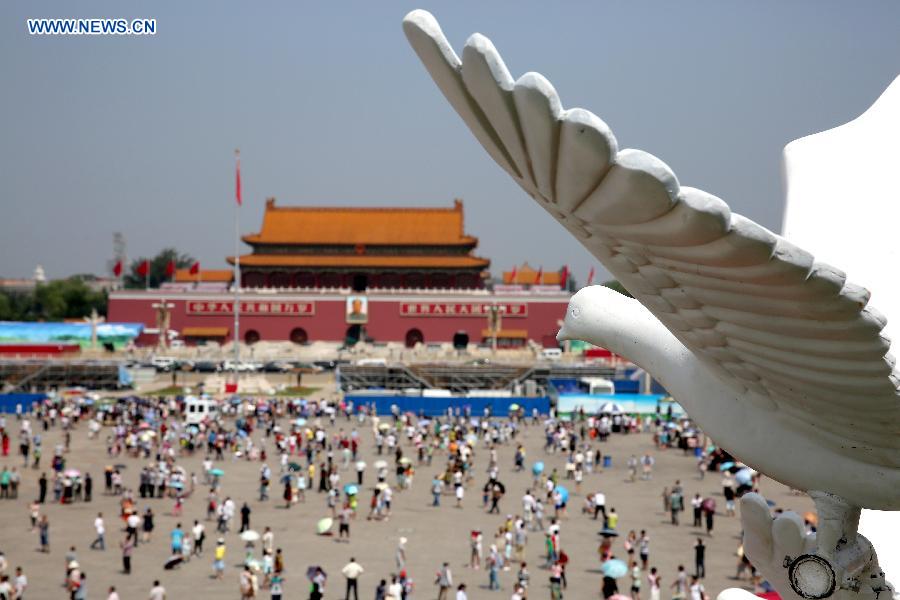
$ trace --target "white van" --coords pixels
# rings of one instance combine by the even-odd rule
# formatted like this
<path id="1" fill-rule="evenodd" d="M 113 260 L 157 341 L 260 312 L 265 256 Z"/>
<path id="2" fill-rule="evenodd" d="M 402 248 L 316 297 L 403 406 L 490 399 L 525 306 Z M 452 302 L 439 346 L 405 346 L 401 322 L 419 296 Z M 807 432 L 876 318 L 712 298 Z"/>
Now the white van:
<path id="1" fill-rule="evenodd" d="M 189 396 L 185 399 L 184 418 L 185 424 L 198 424 L 205 419 L 211 420 L 215 420 L 218 412 L 218 405 L 216 401 L 208 397 L 204 397 Z"/>
<path id="2" fill-rule="evenodd" d="M 562 359 L 562 350 L 559 348 L 545 348 L 541 351 L 540 358 L 544 360 L 556 361 Z"/>

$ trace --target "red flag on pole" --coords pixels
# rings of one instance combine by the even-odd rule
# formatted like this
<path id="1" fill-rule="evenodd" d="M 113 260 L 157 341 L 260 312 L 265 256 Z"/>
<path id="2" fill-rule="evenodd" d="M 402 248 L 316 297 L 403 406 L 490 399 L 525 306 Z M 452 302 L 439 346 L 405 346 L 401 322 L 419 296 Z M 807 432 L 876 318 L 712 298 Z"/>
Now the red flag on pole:
<path id="1" fill-rule="evenodd" d="M 543 276 L 543 268 L 544 267 L 540 266 L 538 271 L 537 272 L 535 280 L 535 285 L 539 285 L 542 284 Z"/>
<path id="2" fill-rule="evenodd" d="M 190 275 L 198 275 L 200 270 L 200 264 L 197 260 L 191 266 L 189 271 Z"/>
<path id="3" fill-rule="evenodd" d="M 595 272 L 595 270 L 593 266 L 592 266 L 589 272 L 589 273 L 586 286 L 590 286 L 592 284 Z"/>
<path id="4" fill-rule="evenodd" d="M 236 187 L 235 191 L 236 195 L 236 201 L 238 206 L 242 205 L 241 177 L 240 172 L 240 155 L 239 150 L 235 150 L 236 162 Z"/>
<path id="5" fill-rule="evenodd" d="M 137 274 L 142 277 L 146 277 L 149 273 L 150 269 L 150 260 L 143 260 L 138 266 L 136 270 Z"/>
<path id="6" fill-rule="evenodd" d="M 122 274 L 123 267 L 122 260 L 117 260 L 113 268 L 113 273 L 116 278 L 120 277 Z"/>
<path id="7" fill-rule="evenodd" d="M 165 273 L 167 277 L 171 277 L 175 275 L 176 269 L 176 264 L 175 260 L 170 260 L 167 264 Z"/>
<path id="8" fill-rule="evenodd" d="M 509 283 L 512 284 L 516 284 L 517 282 L 517 266 L 514 265 L 510 275 L 510 279 Z"/>
<path id="9" fill-rule="evenodd" d="M 566 289 L 566 286 L 569 273 L 567 265 L 564 265 L 561 274 L 560 281 L 560 285 L 561 289 Z"/>

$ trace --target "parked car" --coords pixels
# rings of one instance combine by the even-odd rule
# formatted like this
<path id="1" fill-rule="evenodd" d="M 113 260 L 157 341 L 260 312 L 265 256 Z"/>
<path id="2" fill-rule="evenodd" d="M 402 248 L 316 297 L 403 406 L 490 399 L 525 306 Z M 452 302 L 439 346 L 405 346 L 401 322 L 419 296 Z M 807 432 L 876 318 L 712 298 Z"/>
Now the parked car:
<path id="1" fill-rule="evenodd" d="M 292 369 L 292 365 L 289 363 L 281 361 L 269 361 L 264 364 L 260 370 L 267 373 L 284 373 L 289 371 Z"/>
<path id="2" fill-rule="evenodd" d="M 178 362 L 174 357 L 154 356 L 149 363 L 159 372 L 170 372 L 178 367 Z"/>
<path id="3" fill-rule="evenodd" d="M 223 364 L 221 370 L 224 371 L 251 372 L 257 370 L 257 365 L 251 362 L 245 361 L 237 362 L 233 360 L 226 360 Z"/>
<path id="4" fill-rule="evenodd" d="M 219 363 L 212 361 L 199 361 L 194 364 L 194 371 L 202 373 L 213 373 L 217 372 L 221 369 L 221 365 Z"/>

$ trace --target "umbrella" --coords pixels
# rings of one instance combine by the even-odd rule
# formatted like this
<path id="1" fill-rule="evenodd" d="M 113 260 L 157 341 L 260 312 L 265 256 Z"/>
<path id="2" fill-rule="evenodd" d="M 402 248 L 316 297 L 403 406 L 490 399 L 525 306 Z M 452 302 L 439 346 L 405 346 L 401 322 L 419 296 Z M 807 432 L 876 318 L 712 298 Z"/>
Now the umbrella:
<path id="1" fill-rule="evenodd" d="M 125 470 L 127 467 L 127 465 L 123 464 L 115 464 L 114 467 L 116 469 L 122 471 L 120 470 Z"/>
<path id="2" fill-rule="evenodd" d="M 814 526 L 816 526 L 818 521 L 817 513 L 809 511 L 811 512 L 806 512 L 803 516 L 804 520 L 808 522 Z"/>
<path id="3" fill-rule="evenodd" d="M 752 479 L 752 474 L 749 468 L 745 468 L 738 471 L 735 475 L 735 481 L 740 485 L 751 485 Z"/>
<path id="4" fill-rule="evenodd" d="M 330 530 L 333 525 L 333 518 L 327 517 L 318 521 L 316 529 L 318 535 L 324 535 Z"/>
<path id="5" fill-rule="evenodd" d="M 210 474 L 216 477 L 219 477 L 224 475 L 225 474 L 223 470 L 219 468 L 215 468 L 210 470 Z"/>
<path id="6" fill-rule="evenodd" d="M 151 429 L 152 428 L 150 424 L 146 422 L 142 422 L 138 425 L 138 429 L 143 430 Z"/>
<path id="7" fill-rule="evenodd" d="M 403 456 L 405 457 L 401 457 L 401 458 L 398 462 L 403 465 L 407 465 L 411 463 L 411 460 L 407 457 Z"/>
<path id="8" fill-rule="evenodd" d="M 379 469 L 378 470 L 387 468 L 387 462 L 383 460 L 379 460 L 374 463 L 374 465 L 375 469 Z"/>
<path id="9" fill-rule="evenodd" d="M 597 533 L 605 538 L 616 537 L 618 537 L 619 533 L 615 530 L 607 528 L 604 529 Z"/>
<path id="10" fill-rule="evenodd" d="M 728 461 L 723 463 L 719 466 L 719 470 L 721 471 L 725 471 L 730 469 L 736 465 L 733 461 Z"/>
<path id="11" fill-rule="evenodd" d="M 391 426 L 387 423 L 382 423 L 377 427 L 382 430 L 388 430 L 390 427 Z"/>
<path id="12" fill-rule="evenodd" d="M 309 566 L 306 572 L 307 579 L 313 580 L 320 571 L 323 576 L 327 577 L 327 575 L 323 569 L 319 566 Z"/>
<path id="13" fill-rule="evenodd" d="M 261 537 L 259 533 L 253 530 L 247 530 L 240 534 L 241 540 L 247 542 L 254 542 L 258 541 Z"/>
<path id="14" fill-rule="evenodd" d="M 288 466 L 288 470 L 294 472 L 298 472 L 302 470 L 302 466 L 298 463 L 294 462 L 290 462 Z"/>
<path id="15" fill-rule="evenodd" d="M 357 470 L 361 471 L 365 469 L 366 468 L 366 464 L 365 462 L 360 460 L 361 461 L 357 461 L 356 466 Z"/>
<path id="16" fill-rule="evenodd" d="M 182 489 L 184 485 L 182 481 L 176 480 L 169 483 L 170 487 L 177 489 Z"/>
<path id="17" fill-rule="evenodd" d="M 514 403 L 509 406 L 509 411 L 517 411 L 521 408 L 519 404 Z"/>
<path id="18" fill-rule="evenodd" d="M 354 484 L 348 484 L 344 486 L 344 492 L 348 495 L 356 495 L 358 492 L 358 486 Z"/>
<path id="19" fill-rule="evenodd" d="M 246 561 L 245 565 L 255 571 L 260 571 L 261 569 L 261 564 L 259 560 L 254 558 L 247 561 Z"/>
<path id="20" fill-rule="evenodd" d="M 168 559 L 164 564 L 164 569 L 169 570 L 173 569 L 183 561 L 183 555 L 174 555 Z"/>
<path id="21" fill-rule="evenodd" d="M 619 404 L 615 402 L 605 402 L 600 406 L 599 413 L 620 414 L 624 412 L 623 407 Z"/>
<path id="22" fill-rule="evenodd" d="M 306 425 L 307 421 L 306 419 L 301 417 L 302 418 L 297 418 L 294 422 L 295 425 L 299 427 Z"/>
<path id="23" fill-rule="evenodd" d="M 561 501 L 565 504 L 568 500 L 569 496 L 569 492 L 564 486 L 559 485 L 555 488 L 554 492 L 560 495 Z"/>
<path id="24" fill-rule="evenodd" d="M 381 491 L 386 489 L 390 486 L 387 484 L 383 482 L 379 482 L 375 487 L 375 489 Z"/>
<path id="25" fill-rule="evenodd" d="M 705 511 L 714 513 L 716 508 L 716 501 L 712 498 L 706 498 L 702 503 L 701 508 Z"/>
<path id="26" fill-rule="evenodd" d="M 602 565 L 602 572 L 605 577 L 618 578 L 625 576 L 628 571 L 628 567 L 624 561 L 617 559 L 612 559 L 605 561 Z"/>
<path id="27" fill-rule="evenodd" d="M 66 477 L 75 478 L 80 477 L 81 474 L 79 470 L 75 469 L 67 469 L 67 470 L 63 472 Z"/>
<path id="28" fill-rule="evenodd" d="M 544 470 L 544 463 L 540 461 L 538 461 L 533 464 L 532 469 L 532 473 L 536 476 L 540 475 Z"/>

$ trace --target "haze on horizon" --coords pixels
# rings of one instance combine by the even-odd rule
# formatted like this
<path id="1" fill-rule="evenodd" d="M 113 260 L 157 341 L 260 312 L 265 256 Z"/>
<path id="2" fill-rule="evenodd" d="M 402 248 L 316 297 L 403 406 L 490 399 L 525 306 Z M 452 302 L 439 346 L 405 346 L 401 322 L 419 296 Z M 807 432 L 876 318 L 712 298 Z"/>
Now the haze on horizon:
<path id="1" fill-rule="evenodd" d="M 737 211 L 779 232 L 783 200 L 780 150 L 791 140 L 845 123 L 866 109 L 900 72 L 900 3 L 884 0 L 862 4 L 834 1 L 737 3 L 692 0 L 676 3 L 575 2 L 564 5 L 530 2 L 265 3 L 151 3 L 85 2 L 3 3 L 0 7 L 0 72 L 2 80 L 0 159 L 3 187 L 0 226 L 0 277 L 30 276 L 39 263 L 52 278 L 87 272 L 106 274 L 114 231 L 126 235 L 129 256 L 151 255 L 167 245 L 194 255 L 205 268 L 222 268 L 233 249 L 233 150 L 241 148 L 244 203 L 241 232 L 258 231 L 266 197 L 275 196 L 280 204 L 450 206 L 455 196 L 465 200 L 467 232 L 480 238 L 479 255 L 492 259 L 493 275 L 524 261 L 551 271 L 567 263 L 581 283 L 595 260 L 493 164 L 437 90 L 404 38 L 400 20 L 413 7 L 432 10 L 458 53 L 469 34 L 478 31 L 493 39 L 515 77 L 534 69 L 555 85 L 566 107 L 586 107 L 609 123 L 622 147 L 637 147 L 661 157 L 683 182 L 720 196 Z M 28 36 L 27 17 L 157 18 L 158 34 L 148 37 Z"/>

